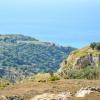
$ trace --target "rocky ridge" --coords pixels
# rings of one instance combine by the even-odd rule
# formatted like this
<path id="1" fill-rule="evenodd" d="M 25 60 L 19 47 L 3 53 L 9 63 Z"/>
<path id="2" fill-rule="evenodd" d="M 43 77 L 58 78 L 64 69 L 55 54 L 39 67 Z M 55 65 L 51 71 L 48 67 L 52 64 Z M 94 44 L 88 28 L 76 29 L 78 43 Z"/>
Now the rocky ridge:
<path id="1" fill-rule="evenodd" d="M 87 47 L 73 51 L 68 57 L 68 58 L 63 61 L 60 66 L 62 67 L 57 71 L 60 72 L 61 70 L 75 68 L 76 69 L 80 69 L 88 66 L 95 67 L 99 67 L 100 63 L 100 51 L 99 51 L 95 49 L 94 50 L 88 46 Z"/>

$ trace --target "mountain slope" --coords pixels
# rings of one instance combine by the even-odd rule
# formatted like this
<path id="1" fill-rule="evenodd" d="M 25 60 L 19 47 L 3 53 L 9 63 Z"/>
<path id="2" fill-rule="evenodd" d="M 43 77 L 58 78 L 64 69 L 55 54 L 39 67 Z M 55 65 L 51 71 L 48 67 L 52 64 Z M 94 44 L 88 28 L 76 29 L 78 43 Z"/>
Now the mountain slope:
<path id="1" fill-rule="evenodd" d="M 0 35 L 0 72 L 4 72 L 2 73 L 0 73 L 0 77 L 4 77 L 9 78 L 12 80 L 21 79 L 19 78 L 24 78 L 24 77 L 32 75 L 34 73 L 42 72 L 55 71 L 59 68 L 59 65 L 65 57 L 69 55 L 70 52 L 74 50 L 75 49 L 71 47 L 67 47 L 57 46 L 55 44 L 46 42 L 42 42 L 31 37 L 20 35 Z"/>
<path id="2" fill-rule="evenodd" d="M 67 73 L 68 70 L 72 70 L 73 72 L 76 71 L 78 72 L 77 69 L 83 69 L 88 67 L 91 68 L 99 68 L 97 69 L 99 72 L 100 60 L 100 50 L 99 46 L 100 48 L 100 43 L 95 43 L 95 47 L 90 45 L 91 46 L 87 46 L 81 49 L 76 50 L 71 53 L 68 57 L 68 58 L 65 59 L 61 64 L 61 66 L 59 70 L 57 71 L 61 73 L 62 72 Z M 88 71 L 90 70 L 88 69 L 87 69 Z"/>

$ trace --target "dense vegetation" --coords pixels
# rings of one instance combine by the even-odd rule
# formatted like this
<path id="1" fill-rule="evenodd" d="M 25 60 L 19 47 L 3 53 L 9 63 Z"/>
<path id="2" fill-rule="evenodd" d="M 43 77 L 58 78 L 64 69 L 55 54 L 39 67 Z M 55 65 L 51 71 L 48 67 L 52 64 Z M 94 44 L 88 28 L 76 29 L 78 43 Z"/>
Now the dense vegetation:
<path id="1" fill-rule="evenodd" d="M 10 78 L 12 80 L 21 79 L 19 78 L 24 78 L 24 77 L 32 75 L 34 73 L 42 72 L 55 71 L 59 68 L 59 65 L 66 56 L 69 55 L 70 52 L 74 50 L 74 48 L 68 47 L 57 46 L 54 44 L 53 43 L 41 42 L 40 41 L 30 37 L 21 35 L 0 35 L 0 77 L 7 78 L 7 79 Z"/>
<path id="2" fill-rule="evenodd" d="M 83 69 L 78 70 L 76 69 L 71 69 L 66 71 L 64 75 L 64 78 L 67 79 L 100 79 L 100 67 L 96 67 L 94 68 L 90 66 L 87 67 Z"/>

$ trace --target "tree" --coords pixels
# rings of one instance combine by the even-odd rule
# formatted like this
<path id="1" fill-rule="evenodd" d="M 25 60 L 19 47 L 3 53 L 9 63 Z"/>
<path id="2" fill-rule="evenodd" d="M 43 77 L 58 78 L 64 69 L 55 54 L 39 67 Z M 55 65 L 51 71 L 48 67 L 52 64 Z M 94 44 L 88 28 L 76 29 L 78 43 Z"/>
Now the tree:
<path id="1" fill-rule="evenodd" d="M 96 46 L 96 49 L 99 50 L 100 50 L 100 44 L 99 42 Z"/>
<path id="2" fill-rule="evenodd" d="M 94 42 L 90 44 L 90 47 L 94 50 L 96 46 L 96 43 Z"/>

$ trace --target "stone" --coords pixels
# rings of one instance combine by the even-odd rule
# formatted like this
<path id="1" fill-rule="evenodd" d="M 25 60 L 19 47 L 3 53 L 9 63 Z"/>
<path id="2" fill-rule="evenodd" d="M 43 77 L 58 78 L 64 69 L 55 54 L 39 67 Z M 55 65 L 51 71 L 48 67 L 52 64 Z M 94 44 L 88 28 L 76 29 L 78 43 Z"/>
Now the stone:
<path id="1" fill-rule="evenodd" d="M 10 96 L 8 97 L 9 96 L 5 97 L 8 99 L 6 100 L 24 100 L 24 98 L 20 96 Z"/>
<path id="2" fill-rule="evenodd" d="M 75 59 L 75 63 L 72 65 L 75 66 L 77 68 L 82 68 L 86 66 L 97 66 L 98 67 L 100 63 L 100 55 L 93 56 L 92 54 L 88 54 L 88 55 L 78 58 Z"/>
<path id="3" fill-rule="evenodd" d="M 70 97 L 71 96 L 70 92 L 65 92 L 57 94 L 46 93 L 39 95 L 38 95 L 31 99 L 32 100 L 67 100 L 69 96 Z"/>
<path id="4" fill-rule="evenodd" d="M 85 88 L 81 88 L 75 95 L 75 97 L 85 97 L 85 96 L 90 94 L 92 92 L 100 92 L 100 87 L 87 87 Z"/>

